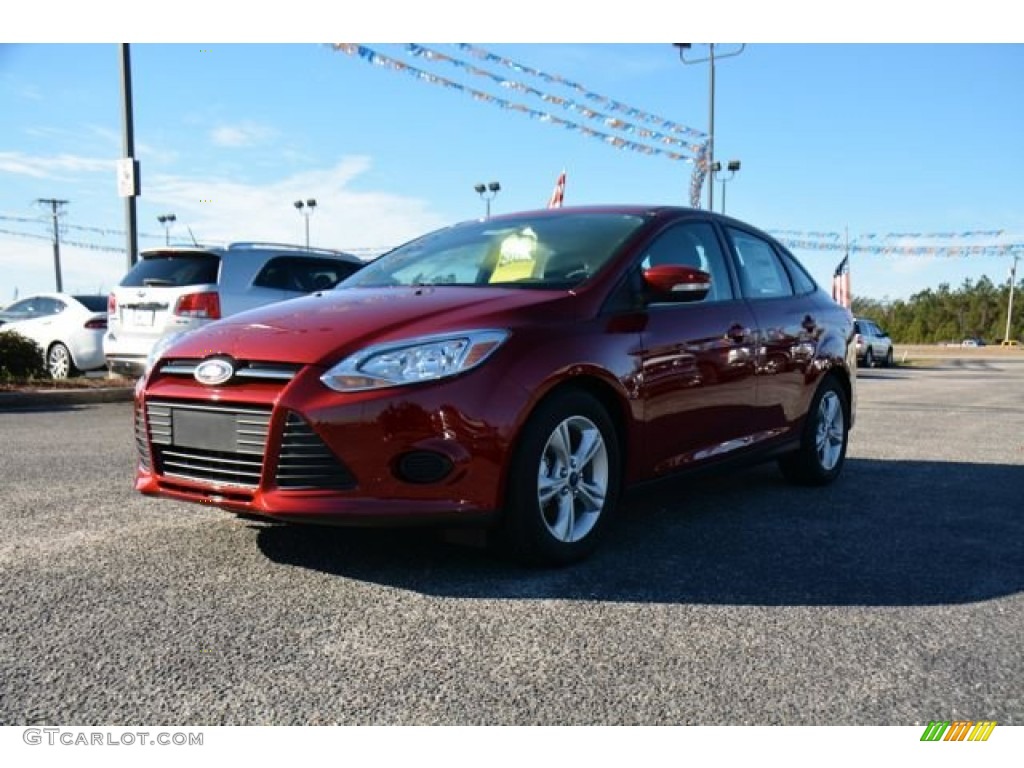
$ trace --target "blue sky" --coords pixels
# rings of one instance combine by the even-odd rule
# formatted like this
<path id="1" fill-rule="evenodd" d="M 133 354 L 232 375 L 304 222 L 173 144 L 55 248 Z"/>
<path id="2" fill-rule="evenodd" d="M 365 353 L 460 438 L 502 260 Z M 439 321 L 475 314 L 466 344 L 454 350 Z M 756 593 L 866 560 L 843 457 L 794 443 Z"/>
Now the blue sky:
<path id="1" fill-rule="evenodd" d="M 402 242 L 428 229 L 483 214 L 474 183 L 498 180 L 502 188 L 491 205 L 496 213 L 544 206 L 561 169 L 567 172 L 566 205 L 631 201 L 688 205 L 691 164 L 614 147 L 577 130 L 562 128 L 468 96 L 465 89 L 477 89 L 604 132 L 602 125 L 511 91 L 453 65 L 412 58 L 401 43 L 365 43 L 377 53 L 458 82 L 464 90 L 442 87 L 315 43 L 196 42 L 131 44 L 136 154 L 141 163 L 142 194 L 137 200 L 141 248 L 163 243 L 159 214 L 176 214 L 171 239 L 256 240 L 303 242 L 303 222 L 292 201 L 314 197 L 319 205 L 309 223 L 312 245 L 372 251 Z M 1024 243 L 1024 97 L 1024 45 L 994 43 L 826 44 L 750 42 L 739 56 L 719 60 L 716 70 L 716 157 L 742 160 L 742 169 L 726 187 L 727 213 L 771 231 L 848 233 L 855 242 L 865 234 L 1000 232 L 970 243 Z M 69 199 L 62 218 L 62 268 L 65 290 L 106 292 L 125 272 L 123 200 L 117 196 L 115 169 L 121 150 L 119 47 L 69 34 L 65 43 L 40 42 L 27 32 L 0 45 L 0 272 L 0 305 L 19 295 L 54 288 L 49 210 L 34 203 L 39 198 Z M 582 85 L 588 91 L 704 132 L 708 127 L 708 64 L 683 65 L 671 44 L 651 42 L 604 44 L 585 42 L 479 43 L 487 51 Z M 958 286 L 966 277 L 1006 281 L 1011 257 L 854 254 L 853 291 L 876 298 L 900 298 L 944 281 Z M 563 86 L 479 60 L 450 43 L 426 43 L 430 48 L 552 95 L 571 96 Z M 824 286 L 842 255 L 839 251 L 793 249 Z M 352 28 L 366 39 L 390 39 L 386 25 Z M 461 39 L 472 42 L 498 38 L 469 28 Z M 949 243 L 912 237 L 903 244 Z M 123 249 L 119 252 L 85 248 L 68 243 Z M 394 31 L 415 35 L 398 23 Z"/>

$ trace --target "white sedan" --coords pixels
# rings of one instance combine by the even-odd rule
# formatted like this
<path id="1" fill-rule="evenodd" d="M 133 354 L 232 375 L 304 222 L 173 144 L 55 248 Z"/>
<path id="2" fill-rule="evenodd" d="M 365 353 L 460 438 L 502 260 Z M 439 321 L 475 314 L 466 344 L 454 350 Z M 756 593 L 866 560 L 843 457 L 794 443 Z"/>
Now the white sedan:
<path id="1" fill-rule="evenodd" d="M 0 312 L 0 333 L 11 330 L 36 342 L 43 349 L 47 371 L 53 379 L 64 379 L 77 373 L 106 367 L 101 341 L 107 327 L 107 297 L 99 295 L 72 295 L 64 293 L 49 293 L 30 296 L 16 301 Z"/>

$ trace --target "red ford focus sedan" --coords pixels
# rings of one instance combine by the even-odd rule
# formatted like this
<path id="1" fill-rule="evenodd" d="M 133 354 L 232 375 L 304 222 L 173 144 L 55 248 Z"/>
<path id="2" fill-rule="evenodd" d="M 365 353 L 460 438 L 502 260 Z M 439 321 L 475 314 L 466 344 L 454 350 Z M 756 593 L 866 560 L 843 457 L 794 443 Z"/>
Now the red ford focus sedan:
<path id="1" fill-rule="evenodd" d="M 449 526 L 484 523 L 514 554 L 534 562 L 557 564 L 580 560 L 597 546 L 623 487 L 699 467 L 735 461 L 777 460 L 785 477 L 804 484 L 829 484 L 843 467 L 855 406 L 855 352 L 852 316 L 824 293 L 790 253 L 766 233 L 731 218 L 688 208 L 618 206 L 543 210 L 472 221 L 436 231 L 393 250 L 329 291 L 243 313 L 172 339 L 155 350 L 135 394 L 136 488 L 143 493 L 220 506 L 231 511 L 290 522 L 374 525 L 427 522 Z"/>

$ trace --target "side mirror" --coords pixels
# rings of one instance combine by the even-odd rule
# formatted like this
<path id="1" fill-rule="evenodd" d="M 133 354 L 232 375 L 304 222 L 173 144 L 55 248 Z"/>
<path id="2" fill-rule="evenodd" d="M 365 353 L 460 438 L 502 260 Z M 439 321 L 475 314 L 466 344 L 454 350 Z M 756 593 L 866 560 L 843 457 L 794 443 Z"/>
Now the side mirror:
<path id="1" fill-rule="evenodd" d="M 648 268 L 643 271 L 643 279 L 646 286 L 659 300 L 684 302 L 701 301 L 706 297 L 711 287 L 711 276 L 706 272 L 692 267 L 673 265 L 663 265 Z"/>

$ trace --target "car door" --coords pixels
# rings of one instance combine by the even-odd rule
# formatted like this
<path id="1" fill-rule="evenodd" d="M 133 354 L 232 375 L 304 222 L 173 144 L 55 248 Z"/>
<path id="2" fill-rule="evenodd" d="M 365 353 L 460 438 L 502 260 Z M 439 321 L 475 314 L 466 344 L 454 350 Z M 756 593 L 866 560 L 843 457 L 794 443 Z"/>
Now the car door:
<path id="1" fill-rule="evenodd" d="M 756 423 L 769 437 L 781 434 L 792 427 L 805 411 L 811 392 L 807 384 L 809 369 L 816 357 L 819 343 L 825 331 L 825 308 L 816 286 L 795 260 L 760 235 L 732 226 L 725 226 L 724 230 L 734 253 L 741 291 L 752 310 L 760 331 L 754 365 L 757 383 L 757 408 Z"/>
<path id="2" fill-rule="evenodd" d="M 750 431 L 750 420 L 755 404 L 754 362 L 757 336 L 754 315 L 739 296 L 719 238 L 707 220 L 676 222 L 660 232 L 639 255 L 639 268 L 668 265 L 695 267 L 711 275 L 711 289 L 701 301 L 680 302 L 648 297 L 646 326 L 642 333 L 640 373 L 646 435 L 644 442 L 647 462 L 658 475 L 727 453 L 743 445 Z"/>

